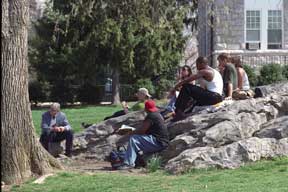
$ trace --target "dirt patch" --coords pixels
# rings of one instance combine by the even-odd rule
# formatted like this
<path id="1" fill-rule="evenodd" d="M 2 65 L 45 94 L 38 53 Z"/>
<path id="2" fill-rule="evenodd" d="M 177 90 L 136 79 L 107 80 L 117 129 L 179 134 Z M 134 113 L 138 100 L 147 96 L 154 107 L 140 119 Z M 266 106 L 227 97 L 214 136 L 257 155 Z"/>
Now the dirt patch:
<path id="1" fill-rule="evenodd" d="M 145 168 L 141 168 L 126 170 L 112 170 L 110 163 L 105 161 L 100 161 L 93 159 L 88 159 L 84 157 L 74 157 L 70 158 L 64 157 L 58 158 L 59 162 L 60 161 L 67 171 L 70 171 L 84 173 L 128 173 L 134 175 L 146 175 L 147 173 L 146 169 Z"/>

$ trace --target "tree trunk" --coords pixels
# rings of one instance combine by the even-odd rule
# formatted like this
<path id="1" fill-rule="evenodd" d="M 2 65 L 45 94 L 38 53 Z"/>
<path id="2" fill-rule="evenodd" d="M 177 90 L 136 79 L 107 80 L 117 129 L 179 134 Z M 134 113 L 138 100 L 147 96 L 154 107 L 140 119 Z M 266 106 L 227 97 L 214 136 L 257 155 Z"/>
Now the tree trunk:
<path id="1" fill-rule="evenodd" d="M 28 48 L 27 44 L 28 14 L 29 0 L 12 0 L 14 1 L 2 0 L 2 17 L 1 50 L 2 48 L 1 57 L 2 76 L 1 87 L 1 91 L 2 95 L 1 100 L 1 157 L 1 177 L 4 182 L 8 184 L 19 183 L 31 176 L 37 174 L 41 175 L 51 170 L 52 167 L 61 168 L 61 166 L 56 159 L 49 155 L 37 140 L 34 129 L 29 101 L 28 90 L 28 81 L 27 52 Z"/>
<path id="2" fill-rule="evenodd" d="M 119 80 L 120 73 L 118 68 L 113 68 L 112 71 L 112 104 L 120 104 L 120 78 Z"/>

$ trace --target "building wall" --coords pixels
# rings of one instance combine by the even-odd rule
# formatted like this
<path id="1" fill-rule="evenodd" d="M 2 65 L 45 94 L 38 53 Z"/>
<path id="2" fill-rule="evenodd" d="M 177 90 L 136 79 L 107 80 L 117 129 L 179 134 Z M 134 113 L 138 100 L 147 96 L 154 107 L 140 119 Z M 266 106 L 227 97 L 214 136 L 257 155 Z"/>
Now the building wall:
<path id="1" fill-rule="evenodd" d="M 283 10 L 284 24 L 283 29 L 284 27 L 284 43 L 283 48 L 287 50 L 288 50 L 288 0 L 283 0 Z"/>
<path id="2" fill-rule="evenodd" d="M 244 49 L 244 33 L 245 35 L 244 27 L 245 23 L 244 12 L 244 0 L 215 0 L 215 14 L 214 21 L 215 19 L 214 36 L 214 50 L 225 50 L 223 49 L 235 50 Z"/>
<path id="3" fill-rule="evenodd" d="M 211 2 L 210 5 L 208 1 L 198 1 L 198 35 L 197 33 L 198 47 L 199 55 L 201 56 L 205 56 L 207 57 L 212 54 L 211 45 L 211 29 L 208 22 L 209 22 L 211 17 L 210 13 L 211 9 L 210 10 Z"/>

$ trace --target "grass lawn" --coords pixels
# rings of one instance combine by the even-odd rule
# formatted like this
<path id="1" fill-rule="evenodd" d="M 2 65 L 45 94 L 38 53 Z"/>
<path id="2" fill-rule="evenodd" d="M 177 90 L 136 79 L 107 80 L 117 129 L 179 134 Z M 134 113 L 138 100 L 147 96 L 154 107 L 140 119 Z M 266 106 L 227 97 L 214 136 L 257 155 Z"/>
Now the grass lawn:
<path id="1" fill-rule="evenodd" d="M 44 184 L 34 184 L 30 181 L 20 186 L 12 186 L 12 192 L 32 192 L 36 191 L 47 192 L 117 192 L 134 192 L 138 191 L 153 192 L 162 192 L 166 191 L 177 192 L 230 192 L 288 192 L 288 157 L 285 158 L 280 158 L 269 161 L 263 161 L 255 163 L 233 170 L 194 170 L 185 174 L 177 176 L 170 175 L 162 171 L 143 175 L 138 175 L 118 172 L 104 173 L 86 174 L 62 172 L 52 177 L 47 178 Z"/>
<path id="2" fill-rule="evenodd" d="M 68 120 L 72 127 L 75 133 L 83 130 L 84 129 L 80 127 L 82 122 L 89 123 L 96 123 L 102 121 L 106 116 L 110 116 L 111 115 L 115 112 L 122 109 L 121 108 L 120 106 L 80 106 L 82 107 L 64 108 L 60 110 L 65 113 L 68 119 Z M 36 109 L 32 110 L 32 116 L 35 128 L 38 135 L 40 135 L 41 131 L 40 125 L 41 123 L 41 119 L 42 113 L 48 110 L 48 108 L 44 109 Z"/>

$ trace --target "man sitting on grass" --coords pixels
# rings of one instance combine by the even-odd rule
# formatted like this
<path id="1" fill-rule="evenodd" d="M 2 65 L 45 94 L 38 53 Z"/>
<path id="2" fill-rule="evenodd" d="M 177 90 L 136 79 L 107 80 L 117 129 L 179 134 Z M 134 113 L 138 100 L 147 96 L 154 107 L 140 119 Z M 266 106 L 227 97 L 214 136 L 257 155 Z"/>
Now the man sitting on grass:
<path id="1" fill-rule="evenodd" d="M 60 112 L 60 104 L 58 103 L 53 103 L 50 107 L 49 111 L 45 112 L 42 116 L 42 120 L 41 124 L 42 132 L 40 139 L 40 142 L 44 148 L 48 151 L 49 151 L 49 143 L 54 142 L 60 142 L 66 139 L 65 155 L 69 157 L 71 157 L 71 153 L 73 142 L 73 133 L 71 129 L 72 129 L 64 113 Z"/>
<path id="2" fill-rule="evenodd" d="M 154 100 L 147 100 L 145 103 L 145 111 L 148 113 L 142 124 L 142 127 L 129 133 L 131 136 L 129 141 L 127 150 L 125 155 L 124 164 L 117 169 L 121 169 L 120 170 L 133 168 L 135 166 L 135 162 L 138 154 L 141 153 L 145 154 L 150 153 L 154 153 L 162 150 L 166 148 L 169 144 L 169 140 L 167 128 L 165 124 L 164 125 L 164 120 L 155 104 Z"/>

